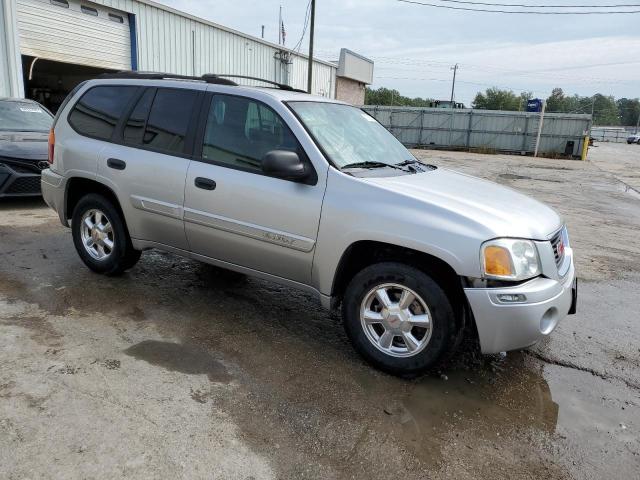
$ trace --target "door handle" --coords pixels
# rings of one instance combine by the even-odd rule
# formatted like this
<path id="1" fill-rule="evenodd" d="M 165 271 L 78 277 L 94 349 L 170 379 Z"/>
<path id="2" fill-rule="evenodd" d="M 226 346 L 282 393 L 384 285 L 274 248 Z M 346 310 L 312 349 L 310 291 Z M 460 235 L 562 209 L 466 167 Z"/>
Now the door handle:
<path id="1" fill-rule="evenodd" d="M 114 169 L 119 170 L 124 170 L 126 167 L 126 162 L 122 160 L 114 158 L 109 158 L 107 161 L 107 166 Z"/>
<path id="2" fill-rule="evenodd" d="M 194 182 L 195 186 L 202 189 L 209 190 L 214 190 L 216 187 L 216 182 L 213 180 L 207 178 L 201 177 L 197 177 Z"/>

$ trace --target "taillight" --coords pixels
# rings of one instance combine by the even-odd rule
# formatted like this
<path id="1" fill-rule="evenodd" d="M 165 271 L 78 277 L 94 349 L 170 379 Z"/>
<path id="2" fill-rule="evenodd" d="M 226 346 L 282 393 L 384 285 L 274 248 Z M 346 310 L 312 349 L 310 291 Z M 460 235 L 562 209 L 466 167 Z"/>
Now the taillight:
<path id="1" fill-rule="evenodd" d="M 55 137 L 55 136 L 53 128 L 51 128 L 49 133 L 48 140 L 48 163 L 53 165 L 54 159 Z"/>

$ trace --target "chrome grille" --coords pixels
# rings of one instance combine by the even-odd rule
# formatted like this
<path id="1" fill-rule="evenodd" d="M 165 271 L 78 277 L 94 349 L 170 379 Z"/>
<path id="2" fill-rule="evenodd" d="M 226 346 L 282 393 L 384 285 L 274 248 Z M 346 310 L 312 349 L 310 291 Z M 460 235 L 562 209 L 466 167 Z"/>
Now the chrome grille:
<path id="1" fill-rule="evenodd" d="M 48 162 L 44 161 L 21 160 L 15 159 L 11 159 L 0 157 L 0 164 L 3 164 L 7 167 L 18 173 L 40 173 L 43 169 L 48 167 Z"/>
<path id="2" fill-rule="evenodd" d="M 553 249 L 555 261 L 558 268 L 561 266 L 564 260 L 565 254 L 565 249 L 564 232 L 565 228 L 564 227 L 556 233 L 551 239 L 551 244 Z"/>

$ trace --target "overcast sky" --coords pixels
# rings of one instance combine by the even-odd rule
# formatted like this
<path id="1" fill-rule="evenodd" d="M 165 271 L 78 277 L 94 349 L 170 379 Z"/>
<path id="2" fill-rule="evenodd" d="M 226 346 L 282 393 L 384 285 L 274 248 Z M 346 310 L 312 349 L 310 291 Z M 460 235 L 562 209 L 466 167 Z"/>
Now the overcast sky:
<path id="1" fill-rule="evenodd" d="M 316 51 L 322 59 L 335 60 L 341 47 L 348 48 L 375 60 L 374 87 L 384 86 L 398 89 L 403 95 L 447 99 L 451 93 L 451 65 L 459 64 L 456 88 L 456 100 L 470 104 L 476 92 L 494 86 L 520 91 L 532 91 L 537 96 L 546 97 L 556 85 L 569 94 L 591 95 L 595 93 L 635 98 L 640 96 L 640 14 L 614 15 L 518 15 L 457 11 L 426 7 L 389 0 L 316 0 Z M 261 25 L 265 24 L 265 39 L 278 42 L 278 9 L 282 4 L 288 47 L 294 46 L 301 36 L 308 0 L 160 0 L 165 4 L 255 36 L 260 36 Z M 475 0 L 496 3 L 520 3 L 534 5 L 571 5 L 640 4 L 640 0 Z M 308 33 L 301 50 L 308 50 Z M 575 8 L 563 10 L 608 10 Z M 465 4 L 443 3 L 454 6 L 470 6 Z"/>

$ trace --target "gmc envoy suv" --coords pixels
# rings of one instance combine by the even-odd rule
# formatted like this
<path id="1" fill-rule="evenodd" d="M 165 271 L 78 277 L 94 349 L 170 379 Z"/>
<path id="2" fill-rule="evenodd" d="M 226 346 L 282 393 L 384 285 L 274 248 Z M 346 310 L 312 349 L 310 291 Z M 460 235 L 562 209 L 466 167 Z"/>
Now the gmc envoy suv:
<path id="1" fill-rule="evenodd" d="M 482 353 L 494 353 L 528 347 L 551 333 L 562 318 L 575 310 L 577 291 L 573 259 L 566 228 L 555 210 L 506 187 L 420 162 L 372 117 L 355 107 L 276 84 L 271 88 L 241 86 L 221 76 L 181 77 L 158 74 L 121 73 L 79 84 L 60 108 L 49 136 L 49 168 L 42 172 L 42 193 L 49 206 L 56 210 L 63 225 L 71 227 L 74 245 L 82 261 L 94 272 L 113 276 L 133 267 L 145 249 L 160 249 L 314 293 L 325 308 L 341 309 L 345 329 L 356 350 L 373 365 L 392 374 L 418 374 L 453 352 L 465 334 L 477 335 Z"/>

